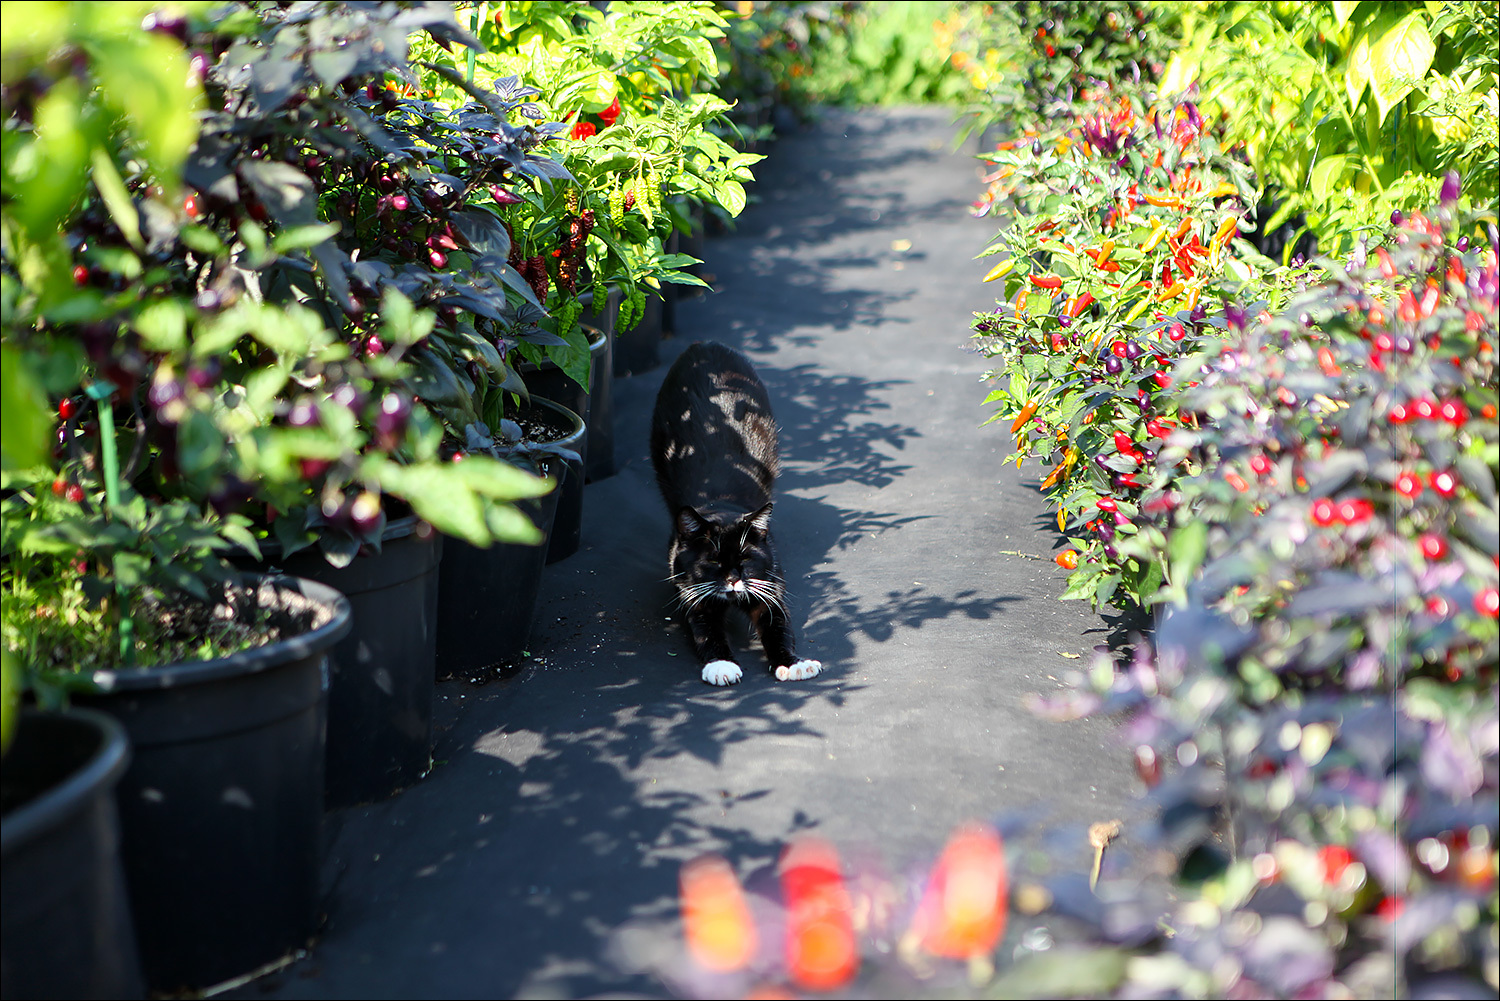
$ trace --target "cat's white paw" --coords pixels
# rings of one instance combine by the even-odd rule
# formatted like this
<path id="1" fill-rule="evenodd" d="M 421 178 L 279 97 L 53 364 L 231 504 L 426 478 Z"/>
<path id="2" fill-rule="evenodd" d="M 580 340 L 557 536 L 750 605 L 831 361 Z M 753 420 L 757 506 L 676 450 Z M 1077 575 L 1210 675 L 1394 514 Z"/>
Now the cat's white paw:
<path id="1" fill-rule="evenodd" d="M 717 686 L 724 686 L 738 683 L 742 677 L 742 671 L 739 665 L 731 661 L 723 660 L 714 660 L 705 665 L 702 670 L 702 680 L 709 684 Z"/>
<path id="2" fill-rule="evenodd" d="M 820 673 L 822 666 L 820 661 L 811 659 L 802 659 L 790 665 L 777 667 L 775 671 L 775 676 L 778 681 L 797 681 L 811 679 Z"/>

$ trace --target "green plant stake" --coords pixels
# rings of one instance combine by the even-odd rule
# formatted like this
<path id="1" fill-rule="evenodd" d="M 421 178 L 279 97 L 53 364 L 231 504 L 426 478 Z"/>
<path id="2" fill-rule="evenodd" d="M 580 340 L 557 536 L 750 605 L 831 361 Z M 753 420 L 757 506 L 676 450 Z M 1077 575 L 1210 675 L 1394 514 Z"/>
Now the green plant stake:
<path id="1" fill-rule="evenodd" d="M 107 403 L 117 389 L 111 383 L 102 381 L 90 384 L 84 392 L 97 404 L 103 474 L 107 513 L 114 514 L 120 502 L 119 489 L 119 467 L 113 410 Z M 117 553 L 112 561 L 115 583 L 120 659 L 125 667 L 134 666 L 134 623 L 128 612 L 128 598 L 117 564 L 119 557 Z"/>

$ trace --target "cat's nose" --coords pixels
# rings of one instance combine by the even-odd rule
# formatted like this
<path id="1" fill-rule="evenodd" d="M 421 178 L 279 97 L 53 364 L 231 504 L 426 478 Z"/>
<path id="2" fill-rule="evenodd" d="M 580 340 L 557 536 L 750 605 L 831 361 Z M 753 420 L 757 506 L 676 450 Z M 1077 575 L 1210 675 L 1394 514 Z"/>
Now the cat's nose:
<path id="1" fill-rule="evenodd" d="M 742 578 L 736 574 L 728 575 L 726 582 L 726 589 L 731 592 L 738 593 L 746 591 L 746 585 Z"/>

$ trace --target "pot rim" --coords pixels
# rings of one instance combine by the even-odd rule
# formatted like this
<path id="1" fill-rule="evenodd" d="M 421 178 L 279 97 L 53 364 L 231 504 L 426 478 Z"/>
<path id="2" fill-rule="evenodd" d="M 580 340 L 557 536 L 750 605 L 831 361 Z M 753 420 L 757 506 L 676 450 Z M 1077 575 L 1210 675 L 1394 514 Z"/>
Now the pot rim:
<path id="1" fill-rule="evenodd" d="M 335 588 L 308 579 L 282 574 L 241 574 L 246 585 L 268 581 L 277 587 L 293 587 L 304 596 L 333 609 L 330 621 L 308 632 L 266 643 L 219 658 L 137 668 L 96 670 L 90 677 L 105 693 L 165 689 L 210 682 L 237 676 L 259 673 L 327 650 L 347 635 L 352 626 L 352 613 L 348 599 Z"/>
<path id="2" fill-rule="evenodd" d="M 570 433 L 562 438 L 544 443 L 551 445 L 562 445 L 566 447 L 571 443 L 575 445 L 582 441 L 587 432 L 587 426 L 581 417 L 565 405 L 537 396 L 530 396 L 524 405 L 531 406 L 538 406 L 560 412 L 562 416 L 568 419 L 571 429 Z"/>
<path id="3" fill-rule="evenodd" d="M 124 773 L 131 757 L 130 744 L 123 726 L 113 717 L 101 711 L 79 707 L 72 707 L 56 712 L 44 712 L 29 708 L 23 710 L 23 718 L 68 720 L 89 725 L 102 733 L 101 746 L 85 763 L 65 779 L 8 814 L 0 824 L 0 855 L 6 855 L 23 847 L 57 826 L 96 790 L 112 787 Z"/>

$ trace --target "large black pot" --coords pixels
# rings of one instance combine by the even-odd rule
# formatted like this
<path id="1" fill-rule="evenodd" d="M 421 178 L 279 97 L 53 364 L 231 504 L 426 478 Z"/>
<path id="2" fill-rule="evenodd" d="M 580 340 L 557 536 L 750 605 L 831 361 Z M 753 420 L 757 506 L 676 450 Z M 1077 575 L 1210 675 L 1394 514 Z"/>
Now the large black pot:
<path id="1" fill-rule="evenodd" d="M 590 292 L 580 297 L 586 308 L 581 322 L 603 333 L 605 341 L 601 352 L 591 358 L 591 381 L 589 389 L 588 414 L 580 413 L 587 426 L 587 441 L 585 479 L 590 482 L 606 479 L 616 473 L 613 392 L 615 331 L 621 292 L 611 287 L 604 303 L 596 309 Z"/>
<path id="2" fill-rule="evenodd" d="M 329 808 L 341 808 L 382 800 L 418 782 L 430 770 L 439 564 L 443 538 L 410 515 L 392 520 L 383 531 L 380 553 L 363 552 L 344 568 L 333 568 L 315 545 L 283 559 L 275 543 L 262 544 L 264 560 L 282 571 L 330 586 L 348 598 L 352 611 L 352 629 L 331 653 L 332 675 L 329 692 L 326 795 Z"/>
<path id="3" fill-rule="evenodd" d="M 656 292 L 647 292 L 643 316 L 633 328 L 626 330 L 617 327 L 614 340 L 613 373 L 616 377 L 624 377 L 648 371 L 657 367 L 660 363 L 659 347 L 664 335 L 663 320 L 663 300 Z"/>
<path id="4" fill-rule="evenodd" d="M 107 711 L 124 725 L 135 756 L 118 789 L 125 869 L 146 980 L 153 989 L 166 992 L 207 987 L 265 965 L 306 944 L 318 924 L 328 652 L 350 628 L 349 603 L 333 589 L 307 580 L 272 578 L 276 587 L 295 590 L 331 611 L 331 620 L 311 631 L 218 659 L 126 670 L 95 672 L 104 694 L 76 697 L 75 702 Z"/>
<path id="5" fill-rule="evenodd" d="M 504 543 L 481 549 L 459 539 L 447 538 L 440 570 L 436 665 L 438 677 L 467 674 L 517 660 L 526 647 L 545 564 L 552 561 L 550 540 L 559 529 L 561 486 L 570 477 L 582 480 L 579 467 L 550 455 L 541 465 L 541 473 L 561 481 L 558 489 L 521 507 L 548 539 L 538 546 Z M 555 422 L 568 429 L 567 435 L 555 443 L 574 449 L 585 434 L 581 420 L 566 407 L 533 395 L 529 406 L 550 412 Z M 578 546 L 579 527 L 576 521 L 566 529 L 572 536 L 570 555 Z M 572 516 L 581 516 L 581 505 Z"/>
<path id="6" fill-rule="evenodd" d="M 0 855 L 3 859 L 0 906 L 0 996 L 7 998 L 138 998 L 144 995 L 120 854 L 115 789 L 131 757 L 124 729 L 111 716 L 75 708 L 63 714 L 24 713 L 3 766 L 4 819 L 0 823 Z"/>
<path id="7" fill-rule="evenodd" d="M 581 465 L 569 464 L 550 473 L 560 478 L 554 527 L 547 546 L 547 563 L 553 563 L 572 555 L 579 549 L 585 486 L 592 457 L 593 437 L 589 432 L 593 394 L 564 373 L 556 364 L 549 361 L 540 366 L 528 364 L 522 366 L 521 375 L 533 399 L 556 403 L 584 423 L 583 433 L 569 437 L 575 444 L 561 443 L 580 453 Z M 600 367 L 610 340 L 598 329 L 585 328 L 589 335 L 591 359 L 590 387 L 600 383 Z M 612 424 L 612 406 L 600 415 L 601 422 L 606 419 Z M 611 429 L 606 447 L 613 451 L 613 437 Z"/>
<path id="8" fill-rule="evenodd" d="M 504 542 L 482 549 L 458 538 L 447 538 L 439 571 L 436 660 L 437 677 L 468 675 L 518 660 L 527 647 L 547 554 L 547 544 L 532 546 Z M 561 489 L 556 489 L 545 496 L 520 505 L 544 535 L 551 535 Z M 543 473 L 554 477 L 564 474 L 564 463 L 555 461 L 544 465 Z"/>

